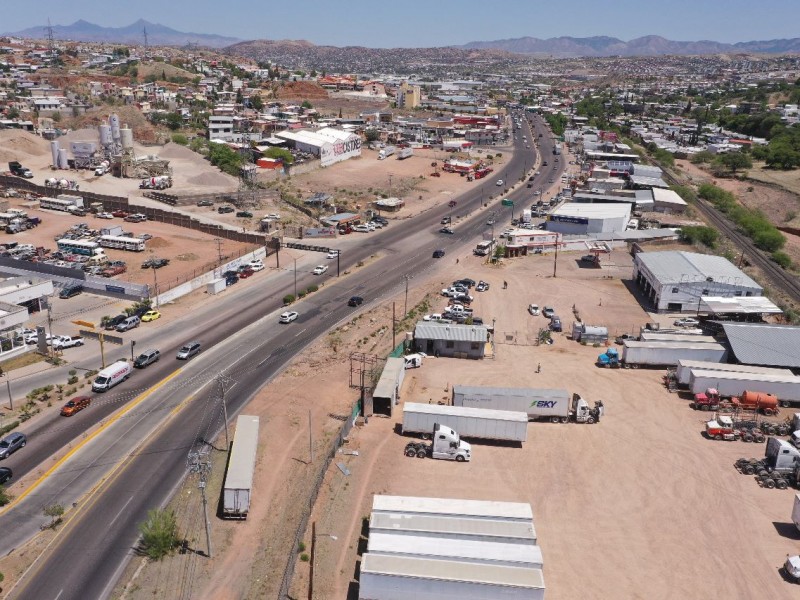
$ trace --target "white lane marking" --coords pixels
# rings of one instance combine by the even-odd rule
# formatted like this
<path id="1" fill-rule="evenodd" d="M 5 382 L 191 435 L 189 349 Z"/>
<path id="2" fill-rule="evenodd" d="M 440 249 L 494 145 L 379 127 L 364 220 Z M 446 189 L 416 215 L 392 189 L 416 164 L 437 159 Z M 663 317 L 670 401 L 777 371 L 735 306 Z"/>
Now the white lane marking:
<path id="1" fill-rule="evenodd" d="M 112 520 L 109 524 L 108 527 L 109 529 L 124 511 L 127 507 L 129 503 L 133 500 L 133 496 L 132 495 L 129 499 Z"/>

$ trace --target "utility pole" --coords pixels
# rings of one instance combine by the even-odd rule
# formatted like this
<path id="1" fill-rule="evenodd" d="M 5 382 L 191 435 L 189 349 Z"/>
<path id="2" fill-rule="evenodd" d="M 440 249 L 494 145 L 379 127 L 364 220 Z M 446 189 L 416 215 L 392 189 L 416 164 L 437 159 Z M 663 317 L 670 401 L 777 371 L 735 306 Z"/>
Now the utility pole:
<path id="1" fill-rule="evenodd" d="M 134 347 L 136 343 L 136 341 L 135 340 L 131 340 L 130 344 L 131 354 L 131 360 L 133 363 L 134 359 Z"/>
<path id="2" fill-rule="evenodd" d="M 221 266 L 223 260 L 222 247 L 223 240 L 219 238 L 215 238 L 214 241 L 216 243 L 218 252 L 218 266 Z"/>
<path id="3" fill-rule="evenodd" d="M 294 258 L 294 296 L 296 300 L 297 298 L 297 270 L 296 268 L 297 258 Z"/>
<path id="4" fill-rule="evenodd" d="M 557 268 L 558 248 L 559 244 L 558 242 L 558 238 L 559 234 L 556 232 L 555 250 L 554 259 L 554 264 L 553 277 L 556 278 L 557 276 Z"/>
<path id="5" fill-rule="evenodd" d="M 309 408 L 308 415 L 309 437 L 310 464 L 313 464 L 314 460 L 313 442 L 312 433 L 312 414 Z"/>
<path id="6" fill-rule="evenodd" d="M 337 277 L 340 277 L 340 262 L 341 250 L 337 250 Z"/>
<path id="7" fill-rule="evenodd" d="M 397 323 L 396 318 L 395 303 L 393 300 L 392 307 L 392 339 L 393 337 L 392 349 L 396 348 L 396 325 Z"/>
<path id="8" fill-rule="evenodd" d="M 407 274 L 402 277 L 405 281 L 405 290 L 404 313 L 404 319 L 407 315 L 408 293 L 408 288 L 410 276 Z"/>
<path id="9" fill-rule="evenodd" d="M 159 306 L 158 295 L 158 290 L 157 277 L 156 272 L 157 270 L 154 265 L 150 265 L 153 272 L 154 282 L 154 289 L 155 307 L 158 311 Z"/>
<path id="10" fill-rule="evenodd" d="M 212 550 L 206 493 L 207 478 L 212 466 L 209 454 L 210 452 L 210 446 L 205 442 L 200 450 L 189 453 L 187 462 L 190 473 L 194 473 L 199 474 L 200 478 L 198 485 L 202 495 L 203 506 L 208 553 L 207 554 L 208 558 L 212 558 Z"/>
<path id="11" fill-rule="evenodd" d="M 220 397 L 223 409 L 226 441 L 226 448 L 230 449 L 227 406 L 225 399 L 225 384 L 230 383 L 230 379 L 220 373 L 217 378 L 219 389 Z"/>

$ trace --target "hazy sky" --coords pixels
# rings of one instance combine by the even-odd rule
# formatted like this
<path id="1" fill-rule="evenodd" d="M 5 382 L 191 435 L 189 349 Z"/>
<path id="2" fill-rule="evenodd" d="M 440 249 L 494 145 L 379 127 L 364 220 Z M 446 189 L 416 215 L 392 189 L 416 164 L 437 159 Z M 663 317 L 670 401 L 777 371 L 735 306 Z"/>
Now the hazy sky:
<path id="1" fill-rule="evenodd" d="M 469 42 L 529 36 L 541 38 L 564 36 L 584 37 L 601 35 L 616 37 L 626 41 L 644 35 L 658 35 L 675 40 L 708 40 L 730 42 L 800 37 L 800 0 L 502 0 L 498 1 L 458 0 L 301 0 L 293 2 L 246 0 L 39 0 L 33 4 L 22 4 L 1 0 L 0 31 L 10 32 L 47 23 L 66 25 L 81 19 L 100 25 L 118 27 L 127 25 L 140 18 L 185 32 L 214 33 L 246 39 L 305 39 L 316 44 L 403 47 L 453 45 Z"/>

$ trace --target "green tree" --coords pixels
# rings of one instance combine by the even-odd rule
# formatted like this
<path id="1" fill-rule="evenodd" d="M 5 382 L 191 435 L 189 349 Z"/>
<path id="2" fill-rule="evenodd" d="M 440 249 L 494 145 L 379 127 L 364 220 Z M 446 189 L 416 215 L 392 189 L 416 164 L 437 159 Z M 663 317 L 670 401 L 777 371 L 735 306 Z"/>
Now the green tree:
<path id="1" fill-rule="evenodd" d="M 378 129 L 374 128 L 369 128 L 365 130 L 365 136 L 367 143 L 376 141 L 380 139 L 380 133 Z"/>
<path id="2" fill-rule="evenodd" d="M 51 116 L 52 119 L 54 123 L 58 123 L 60 122 L 62 118 L 61 113 L 56 111 Z"/>
<path id="3" fill-rule="evenodd" d="M 283 148 L 271 147 L 264 153 L 266 157 L 276 159 L 280 159 L 286 164 L 292 164 L 294 161 L 294 157 L 291 152 Z"/>
<path id="4" fill-rule="evenodd" d="M 157 561 L 172 553 L 180 543 L 176 518 L 172 510 L 155 509 L 148 512 L 147 520 L 140 524 L 139 528 L 142 538 L 140 544 L 141 551 L 152 560 Z"/>
<path id="5" fill-rule="evenodd" d="M 305 100 L 301 103 L 301 107 L 305 109 L 312 109 L 313 107 L 313 105 L 307 100 Z"/>
<path id="6" fill-rule="evenodd" d="M 186 135 L 178 133 L 171 135 L 172 142 L 184 146 L 188 145 L 189 141 Z"/>
<path id="7" fill-rule="evenodd" d="M 165 120 L 165 124 L 169 129 L 174 131 L 180 129 L 183 123 L 183 118 L 181 114 L 176 112 L 171 112 L 166 115 Z"/>
<path id="8" fill-rule="evenodd" d="M 208 155 L 210 162 L 224 172 L 238 177 L 243 160 L 242 156 L 226 145 L 219 143 L 210 143 L 208 146 Z"/>
<path id="9" fill-rule="evenodd" d="M 753 164 L 751 158 L 747 155 L 740 152 L 724 153 L 716 159 L 722 165 L 729 170 L 734 176 L 738 170 L 752 168 Z"/>
<path id="10" fill-rule="evenodd" d="M 695 153 L 691 156 L 690 161 L 693 164 L 702 164 L 709 163 L 716 157 L 712 152 L 705 150 L 699 152 Z"/>
<path id="11" fill-rule="evenodd" d="M 61 522 L 65 509 L 61 504 L 56 503 L 44 507 L 43 514 L 51 518 L 51 521 L 49 525 L 50 528 L 54 528 Z"/>
<path id="12" fill-rule="evenodd" d="M 262 99 L 259 94 L 255 94 L 250 97 L 250 104 L 253 109 L 259 111 L 263 108 L 264 104 Z"/>

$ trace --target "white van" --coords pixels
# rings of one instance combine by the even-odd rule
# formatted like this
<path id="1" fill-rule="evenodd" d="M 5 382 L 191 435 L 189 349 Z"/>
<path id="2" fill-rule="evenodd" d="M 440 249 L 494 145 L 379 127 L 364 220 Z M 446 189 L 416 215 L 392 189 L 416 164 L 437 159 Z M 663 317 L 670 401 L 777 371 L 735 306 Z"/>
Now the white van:
<path id="1" fill-rule="evenodd" d="M 405 364 L 405 369 L 417 368 L 422 366 L 423 357 L 419 354 L 412 354 L 404 356 Z"/>
<path id="2" fill-rule="evenodd" d="M 133 370 L 132 366 L 127 361 L 119 361 L 100 371 L 97 376 L 92 385 L 92 390 L 96 392 L 104 392 L 110 389 L 116 385 L 128 379 Z"/>

